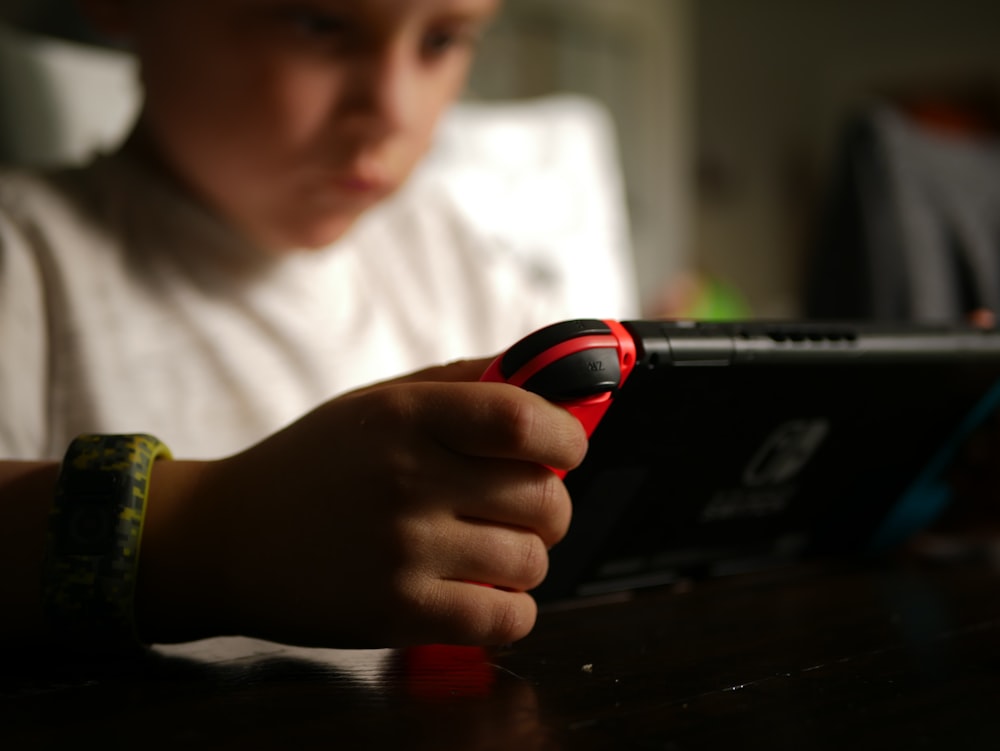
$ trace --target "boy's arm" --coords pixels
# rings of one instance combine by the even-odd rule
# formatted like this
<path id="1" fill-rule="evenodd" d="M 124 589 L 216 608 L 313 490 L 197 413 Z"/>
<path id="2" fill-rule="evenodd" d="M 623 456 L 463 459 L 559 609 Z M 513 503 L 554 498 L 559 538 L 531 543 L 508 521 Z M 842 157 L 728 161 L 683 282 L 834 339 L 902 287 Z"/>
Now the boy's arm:
<path id="1" fill-rule="evenodd" d="M 58 473 L 58 464 L 54 462 L 0 462 L 0 563 L 0 602 L 3 606 L 4 617 L 0 619 L 0 635 L 8 648 L 13 640 L 38 639 L 42 626 L 41 593 L 41 575 L 49 511 Z"/>
<path id="2" fill-rule="evenodd" d="M 185 529 L 193 520 L 183 521 L 181 511 L 192 501 L 198 504 L 197 482 L 205 469 L 206 463 L 161 461 L 155 467 L 155 498 L 151 493 L 142 545 L 139 574 L 142 579 L 137 606 L 137 621 L 150 641 L 175 641 L 212 634 L 212 611 L 194 605 L 206 579 L 201 568 L 204 562 L 196 544 L 197 528 Z M 42 611 L 41 584 L 49 519 L 59 467 L 57 462 L 1 461 L 0 469 L 0 595 L 4 616 L 0 621 L 0 636 L 7 648 L 15 644 L 44 644 L 46 636 Z"/>
<path id="3" fill-rule="evenodd" d="M 414 382 L 394 384 L 348 395 L 327 403 L 279 433 L 233 457 L 203 465 L 205 472 L 168 477 L 168 485 L 191 483 L 191 490 L 168 491 L 167 499 L 201 498 L 201 503 L 180 502 L 172 511 L 158 493 L 155 474 L 151 485 L 150 520 L 163 541 L 149 537 L 143 547 L 139 584 L 140 629 L 146 639 L 191 638 L 185 623 L 175 621 L 175 633 L 156 633 L 171 617 L 169 602 L 210 615 L 213 633 L 236 633 L 304 645 L 346 647 L 381 647 L 433 642 L 492 644 L 512 641 L 525 636 L 534 624 L 537 609 L 527 591 L 541 583 L 547 569 L 547 550 L 566 533 L 571 511 L 566 487 L 547 467 L 569 469 L 583 459 L 587 439 L 577 418 L 539 397 L 507 384 Z M 176 561 L 177 545 L 185 545 L 184 560 Z"/>
<path id="4" fill-rule="evenodd" d="M 535 605 L 526 591 L 540 583 L 547 567 L 547 550 L 561 538 L 569 524 L 570 502 L 563 483 L 545 466 L 569 469 L 581 460 L 587 444 L 581 425 L 571 414 L 537 396 L 505 384 L 447 382 L 463 379 L 468 364 L 433 371 L 334 399 L 273 436 L 233 457 L 209 462 L 158 460 L 152 471 L 138 570 L 135 617 L 140 638 L 147 642 L 165 642 L 236 633 L 300 644 L 347 647 L 402 646 L 421 642 L 500 643 L 523 637 L 534 624 Z M 53 463 L 0 463 L 0 594 L 7 617 L 0 619 L 0 638 L 38 641 L 42 623 L 40 585 L 48 516 L 59 467 Z"/>

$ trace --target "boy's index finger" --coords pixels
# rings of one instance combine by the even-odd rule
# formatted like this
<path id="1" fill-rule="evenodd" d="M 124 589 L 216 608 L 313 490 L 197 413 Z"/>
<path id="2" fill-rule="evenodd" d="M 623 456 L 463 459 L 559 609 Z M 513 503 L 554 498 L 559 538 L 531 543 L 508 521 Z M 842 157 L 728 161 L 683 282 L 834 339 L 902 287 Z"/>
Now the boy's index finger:
<path id="1" fill-rule="evenodd" d="M 565 409 L 521 388 L 507 384 L 475 382 L 476 383 L 424 384 L 428 393 L 417 408 L 424 425 L 442 445 L 458 453 L 487 458 L 499 458 L 533 462 L 559 469 L 571 469 L 579 464 L 587 450 L 587 438 L 581 423 Z"/>
<path id="2" fill-rule="evenodd" d="M 433 366 L 395 379 L 391 383 L 445 382 L 477 382 L 492 361 L 492 357 L 486 359 L 458 360 L 440 365 Z"/>

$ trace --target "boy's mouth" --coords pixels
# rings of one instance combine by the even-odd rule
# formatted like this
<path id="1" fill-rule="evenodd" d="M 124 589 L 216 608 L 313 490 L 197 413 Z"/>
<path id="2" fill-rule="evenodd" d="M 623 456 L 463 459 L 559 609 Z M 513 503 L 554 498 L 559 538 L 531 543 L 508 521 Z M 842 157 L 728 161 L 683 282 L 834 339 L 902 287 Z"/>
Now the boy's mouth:
<path id="1" fill-rule="evenodd" d="M 346 192 L 364 194 L 380 194 L 388 191 L 390 186 L 386 180 L 380 178 L 359 173 L 349 173 L 340 175 L 334 177 L 333 182 L 336 187 Z"/>

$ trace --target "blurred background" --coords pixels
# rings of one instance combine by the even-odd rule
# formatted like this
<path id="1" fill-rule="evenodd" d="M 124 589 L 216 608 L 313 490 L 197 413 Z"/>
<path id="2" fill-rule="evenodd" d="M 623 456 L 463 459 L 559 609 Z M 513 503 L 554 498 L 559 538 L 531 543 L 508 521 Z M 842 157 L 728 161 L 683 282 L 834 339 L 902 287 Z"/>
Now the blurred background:
<path id="1" fill-rule="evenodd" d="M 864 295 L 886 299 L 867 259 L 886 255 L 867 246 L 872 235 L 859 199 L 884 170 L 896 175 L 885 154 L 893 153 L 901 127 L 877 115 L 886 103 L 935 140 L 928 149 L 951 149 L 953 140 L 983 148 L 982 156 L 964 154 L 967 163 L 987 166 L 969 183 L 976 196 L 996 194 L 996 216 L 1000 218 L 1000 194 L 996 142 L 1000 95 L 1000 4 L 992 0 L 752 0 L 507 0 L 503 14 L 483 44 L 468 94 L 470 101 L 507 101 L 567 92 L 586 96 L 601 104 L 611 117 L 644 313 L 789 317 L 810 313 L 840 315 L 837 305 L 813 303 L 817 279 L 873 277 L 841 297 L 854 301 L 842 311 L 855 316 L 877 313 Z M 20 29 L 90 43 L 95 42 L 65 0 L 0 0 L 3 18 Z M 0 122 L 7 123 L 16 104 L 9 93 L 32 85 L 21 78 L 6 81 L 0 104 Z M 895 291 L 907 298 L 888 314 L 921 316 L 914 299 L 931 294 L 922 287 Z M 950 263 L 965 282 L 983 265 L 991 275 L 997 266 L 985 256 Z M 1000 243 L 1000 220 L 991 226 L 992 203 L 961 227 L 984 221 L 994 250 Z M 31 143 L 11 146 L 12 135 L 0 133 L 0 158 L 10 160 L 31 152 Z M 951 255 L 966 230 L 943 232 Z M 882 277 L 908 273 L 906 268 L 882 265 Z M 828 240 L 835 234 L 856 252 L 853 256 Z M 857 137 L 859 123 L 871 121 L 868 141 Z M 928 148 L 906 142 L 920 160 Z M 1000 291 L 1000 271 L 990 282 Z"/>

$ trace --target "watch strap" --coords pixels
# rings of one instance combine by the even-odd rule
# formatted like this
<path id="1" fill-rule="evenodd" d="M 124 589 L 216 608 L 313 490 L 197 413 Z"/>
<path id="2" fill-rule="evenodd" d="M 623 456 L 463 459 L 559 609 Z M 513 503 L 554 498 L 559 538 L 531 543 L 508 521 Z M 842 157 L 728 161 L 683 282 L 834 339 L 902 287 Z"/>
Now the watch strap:
<path id="1" fill-rule="evenodd" d="M 70 444 L 61 466 L 52 509 L 43 578 L 43 604 L 45 620 L 62 644 L 76 651 L 118 651 L 138 646 L 134 620 L 134 596 L 141 540 L 152 467 L 157 458 L 171 456 L 165 444 L 148 434 L 81 435 Z"/>

